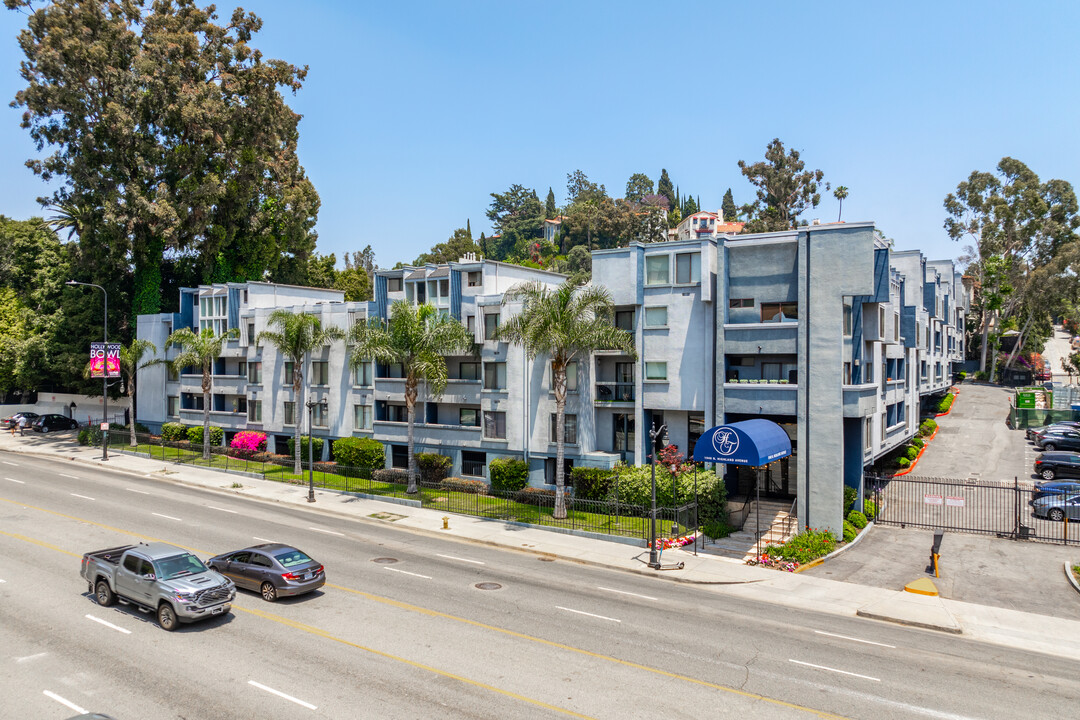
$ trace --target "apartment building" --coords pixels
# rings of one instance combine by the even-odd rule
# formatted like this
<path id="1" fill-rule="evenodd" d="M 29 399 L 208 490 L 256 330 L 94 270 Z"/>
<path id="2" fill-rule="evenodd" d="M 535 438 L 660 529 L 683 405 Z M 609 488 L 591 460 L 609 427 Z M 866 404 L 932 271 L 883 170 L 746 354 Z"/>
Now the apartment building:
<path id="1" fill-rule="evenodd" d="M 690 455 L 699 436 L 711 426 L 753 418 L 773 419 L 790 434 L 794 453 L 767 469 L 762 493 L 795 502 L 801 526 L 840 528 L 844 485 L 861 489 L 863 468 L 908 440 L 918 429 L 920 402 L 949 388 L 954 365 L 962 362 L 967 294 L 951 261 L 928 261 L 917 251 L 894 252 L 870 223 L 842 223 L 764 234 L 722 234 L 712 230 L 669 242 L 642 244 L 593 252 L 593 283 L 608 288 L 615 306 L 614 323 L 634 335 L 637 357 L 604 350 L 571 366 L 566 414 L 566 465 L 601 467 L 648 462 L 650 429 L 664 429 L 664 439 Z M 279 453 L 299 422 L 306 432 L 309 421 L 291 390 L 292 366 L 271 347 L 253 345 L 274 308 L 316 313 L 324 324 L 346 329 L 370 317 L 386 317 L 393 302 L 428 303 L 461 321 L 475 335 L 476 351 L 447 358 L 449 380 L 442 396 L 430 396 L 422 384 L 416 410 L 416 448 L 449 455 L 453 474 L 485 478 L 490 460 L 514 456 L 529 463 L 533 486 L 554 482 L 555 407 L 549 360 L 528 358 L 523 349 L 494 339 L 499 323 L 521 309 L 503 299 L 511 286 L 533 280 L 553 288 L 566 279 L 562 275 L 467 256 L 459 262 L 376 272 L 373 302 L 346 303 L 339 291 L 254 283 L 221 284 L 182 290 L 179 312 L 139 317 L 138 335 L 162 347 L 170 331 L 179 327 L 239 328 L 242 337 L 228 342 L 215 365 L 210 422 L 225 428 L 227 438 L 240 429 L 261 429 Z M 310 420 L 315 437 L 371 436 L 387 445 L 388 466 L 405 467 L 407 434 L 402 368 L 366 362 L 353 369 L 343 342 L 316 351 L 307 370 L 313 401 L 327 400 L 328 412 L 316 407 Z M 170 420 L 193 425 L 202 422 L 201 376 L 156 366 L 139 371 L 138 418 L 153 429 Z M 752 479 L 747 470 L 730 468 L 726 479 L 733 494 L 749 489 Z"/>

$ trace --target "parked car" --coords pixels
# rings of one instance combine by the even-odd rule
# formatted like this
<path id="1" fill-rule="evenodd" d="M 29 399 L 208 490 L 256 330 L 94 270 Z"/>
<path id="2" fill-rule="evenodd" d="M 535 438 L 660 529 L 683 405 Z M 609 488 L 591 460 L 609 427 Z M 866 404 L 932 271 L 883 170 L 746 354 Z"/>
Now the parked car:
<path id="1" fill-rule="evenodd" d="M 1053 494 L 1041 498 L 1032 502 L 1033 514 L 1037 517 L 1044 518 L 1055 521 L 1061 521 L 1065 519 L 1074 520 L 1080 519 L 1080 495 Z"/>
<path id="2" fill-rule="evenodd" d="M 300 595 L 314 590 L 325 585 L 325 567 L 294 547 L 278 543 L 266 543 L 219 555 L 209 559 L 208 566 L 229 578 L 239 587 L 258 591 L 265 601 L 272 602 L 279 597 Z"/>
<path id="3" fill-rule="evenodd" d="M 14 413 L 14 414 L 9 417 L 4 418 L 0 421 L 3 425 L 4 428 L 9 429 L 13 426 L 17 426 L 21 418 L 27 418 L 28 423 L 39 417 L 39 414 L 28 411 Z"/>
<path id="4" fill-rule="evenodd" d="M 1032 496 L 1032 502 L 1039 499 L 1052 495 L 1067 495 L 1080 494 L 1080 482 L 1066 482 L 1048 482 L 1036 483 Z"/>
<path id="5" fill-rule="evenodd" d="M 1047 481 L 1060 477 L 1075 477 L 1080 478 L 1080 454 L 1062 451 L 1044 452 L 1035 460 L 1034 467 L 1035 473 Z M 1050 483 L 1036 483 L 1036 490 L 1041 486 L 1047 485 Z"/>
<path id="6" fill-rule="evenodd" d="M 1036 437 L 1035 441 L 1035 445 L 1041 449 L 1047 451 L 1052 451 L 1058 449 L 1080 450 L 1080 431 L 1073 429 L 1059 429 Z"/>
<path id="7" fill-rule="evenodd" d="M 1080 431 L 1080 422 L 1074 421 L 1059 421 L 1050 425 L 1035 427 L 1027 427 L 1026 434 L 1027 439 L 1033 441 L 1039 436 L 1055 430 L 1074 429 Z"/>
<path id="8" fill-rule="evenodd" d="M 77 421 L 59 414 L 47 414 L 39 417 L 33 422 L 31 426 L 34 431 L 45 433 L 58 430 L 65 430 L 76 429 L 80 426 Z"/>

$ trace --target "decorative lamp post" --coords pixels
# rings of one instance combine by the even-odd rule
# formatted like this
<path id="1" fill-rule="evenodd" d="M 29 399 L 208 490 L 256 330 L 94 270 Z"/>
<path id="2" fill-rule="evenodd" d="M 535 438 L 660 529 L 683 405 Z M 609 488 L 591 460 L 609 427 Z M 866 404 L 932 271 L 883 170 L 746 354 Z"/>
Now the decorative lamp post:
<path id="1" fill-rule="evenodd" d="M 309 413 L 309 492 L 307 502 L 312 503 L 317 501 L 314 494 L 313 475 L 313 411 L 316 406 L 320 406 L 324 415 L 328 410 L 328 400 L 324 397 L 321 401 L 309 400 L 305 403 Z"/>
<path id="2" fill-rule="evenodd" d="M 648 566 L 653 569 L 661 569 L 657 551 L 656 516 L 657 511 L 656 500 L 656 478 L 655 474 L 656 460 L 656 440 L 663 435 L 666 428 L 666 424 L 659 427 L 650 429 L 649 436 L 652 447 L 651 462 L 651 502 L 650 525 L 650 549 Z"/>
<path id="3" fill-rule="evenodd" d="M 99 289 L 103 292 L 104 300 L 104 313 L 103 332 L 106 351 L 106 361 L 103 370 L 103 423 L 106 427 L 103 431 L 102 446 L 102 461 L 108 461 L 108 428 L 107 405 L 108 369 L 107 355 L 108 351 L 107 326 L 107 292 L 104 287 L 95 284 L 69 280 L 65 285 L 74 286 L 87 286 Z"/>

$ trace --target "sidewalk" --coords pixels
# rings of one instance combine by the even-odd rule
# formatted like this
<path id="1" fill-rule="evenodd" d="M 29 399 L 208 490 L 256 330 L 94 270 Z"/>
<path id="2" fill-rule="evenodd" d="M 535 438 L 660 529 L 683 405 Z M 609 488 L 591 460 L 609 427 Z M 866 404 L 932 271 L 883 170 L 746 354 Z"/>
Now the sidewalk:
<path id="1" fill-rule="evenodd" d="M 663 564 L 683 562 L 683 569 L 655 571 L 647 567 L 648 548 L 502 522 L 445 513 L 408 504 L 362 498 L 317 488 L 315 504 L 306 503 L 307 487 L 285 484 L 113 452 L 107 463 L 100 460 L 100 449 L 85 448 L 69 440 L 42 436 L 13 437 L 0 434 L 0 451 L 34 454 L 65 459 L 111 470 L 269 502 L 287 504 L 316 513 L 324 513 L 368 523 L 388 522 L 410 531 L 530 553 L 548 557 L 705 586 L 718 593 L 790 607 L 850 617 L 856 616 L 958 634 L 970 639 L 1080 660 L 1080 648 L 1074 640 L 1080 636 L 1080 621 L 1075 621 L 903 592 L 748 566 L 733 560 L 680 549 L 663 551 Z M 449 529 L 443 530 L 443 518 L 447 516 Z"/>

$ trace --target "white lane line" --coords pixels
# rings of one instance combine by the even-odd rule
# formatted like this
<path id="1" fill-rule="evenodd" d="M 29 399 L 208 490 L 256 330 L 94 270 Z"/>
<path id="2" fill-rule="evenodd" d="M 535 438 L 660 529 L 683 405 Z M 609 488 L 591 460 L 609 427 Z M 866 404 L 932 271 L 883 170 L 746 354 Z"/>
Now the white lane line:
<path id="1" fill-rule="evenodd" d="M 27 656 L 19 657 L 15 659 L 17 663 L 21 663 L 32 660 L 47 656 L 47 652 L 42 652 L 33 655 Z"/>
<path id="2" fill-rule="evenodd" d="M 65 477 L 71 479 L 81 479 L 77 476 L 71 475 L 63 473 L 58 473 L 60 476 Z"/>
<path id="3" fill-rule="evenodd" d="M 264 685 L 253 680 L 249 680 L 248 683 L 253 686 L 307 708 L 311 710 L 316 710 L 317 706 L 311 704 Z"/>
<path id="4" fill-rule="evenodd" d="M 221 508 L 214 506 L 207 506 L 208 508 L 223 512 L 234 514 L 238 514 L 238 511 Z"/>
<path id="5" fill-rule="evenodd" d="M 8 477 L 5 477 L 5 480 L 20 484 L 25 484 L 25 481 L 20 480 Z"/>
<path id="6" fill-rule="evenodd" d="M 310 527 L 307 529 L 314 531 L 339 536 L 344 536 L 344 533 L 322 529 L 314 527 Z"/>
<path id="7" fill-rule="evenodd" d="M 833 672 L 846 675 L 877 682 L 880 682 L 880 679 L 825 666 L 789 659 L 789 662 L 809 667 Z"/>
<path id="8" fill-rule="evenodd" d="M 655 601 L 658 601 L 658 598 L 621 590 L 597 586 L 597 589 L 610 592 L 626 595 L 632 596 Z"/>
<path id="9" fill-rule="evenodd" d="M 46 689 L 43 694 L 65 706 L 76 713 L 85 714 L 88 712 L 84 708 L 80 707 L 58 695 Z"/>
<path id="10" fill-rule="evenodd" d="M 558 609 L 573 613 L 584 615 L 614 622 L 621 623 L 621 620 L 604 616 L 573 609 L 560 606 L 556 606 Z"/>
<path id="11" fill-rule="evenodd" d="M 263 538 L 257 536 L 253 536 L 253 540 L 254 539 L 267 543 L 271 543 L 275 542 L 275 541 Z"/>
<path id="12" fill-rule="evenodd" d="M 853 641 L 887 648 L 896 649 L 896 646 L 862 639 L 818 630 L 815 630 L 815 633 L 826 636 Z"/>
<path id="13" fill-rule="evenodd" d="M 484 565 L 485 563 L 481 561 L 463 558 L 447 555 L 441 554 L 437 554 L 438 557 L 464 562 L 476 564 L 480 565 Z"/>
<path id="14" fill-rule="evenodd" d="M 74 493 L 68 493 L 72 496 L 84 499 L 90 500 L 94 500 L 94 498 L 87 496 Z"/>
<path id="15" fill-rule="evenodd" d="M 89 614 L 85 614 L 86 618 L 101 624 L 124 634 L 131 634 L 130 630 L 121 627 Z"/>
<path id="16" fill-rule="evenodd" d="M 0 579 L 0 584 L 5 583 L 6 581 L 2 579 Z"/>
<path id="17" fill-rule="evenodd" d="M 183 521 L 179 518 L 175 517 L 157 513 L 150 513 L 153 515 L 164 518 L 169 519 L 176 521 Z"/>
<path id="18" fill-rule="evenodd" d="M 149 495 L 152 494 L 146 491 L 145 491 L 129 488 L 125 488 L 127 491 L 136 493 L 141 494 Z"/>
<path id="19" fill-rule="evenodd" d="M 18 464 L 16 463 L 11 462 L 7 461 L 2 461 L 3 463 L 4 464 L 12 466 L 18 466 Z"/>
<path id="20" fill-rule="evenodd" d="M 408 575 L 425 579 L 433 579 L 429 576 L 423 575 L 402 570 L 394 568 L 388 567 L 384 567 L 385 570 L 396 572 Z"/>

